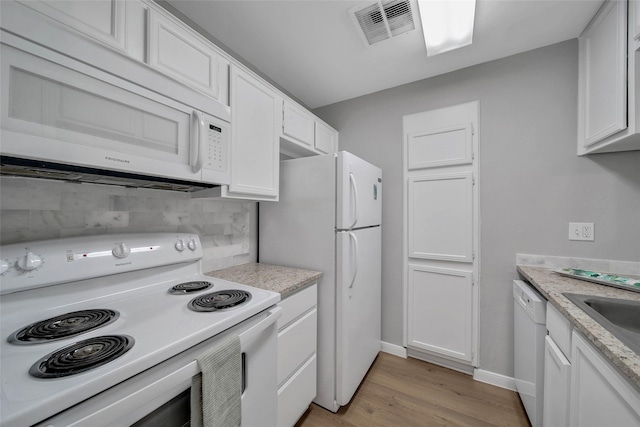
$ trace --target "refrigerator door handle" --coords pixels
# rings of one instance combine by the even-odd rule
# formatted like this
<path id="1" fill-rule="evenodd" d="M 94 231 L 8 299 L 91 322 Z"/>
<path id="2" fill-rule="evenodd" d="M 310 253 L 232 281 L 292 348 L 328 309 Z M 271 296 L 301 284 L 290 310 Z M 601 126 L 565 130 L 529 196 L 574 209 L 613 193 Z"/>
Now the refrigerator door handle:
<path id="1" fill-rule="evenodd" d="M 358 220 L 358 192 L 356 183 L 354 175 L 351 171 L 349 174 L 350 185 L 353 192 L 354 197 L 353 201 L 354 207 L 354 218 L 353 222 L 349 227 L 350 230 L 352 228 L 357 224 Z"/>
<path id="2" fill-rule="evenodd" d="M 350 282 L 349 289 L 352 289 L 353 286 L 357 277 L 358 271 L 358 259 L 359 249 L 358 240 L 355 234 L 351 232 L 349 232 L 349 236 L 350 238 L 354 243 L 355 252 L 355 256 L 353 258 L 353 276 L 351 281 Z"/>

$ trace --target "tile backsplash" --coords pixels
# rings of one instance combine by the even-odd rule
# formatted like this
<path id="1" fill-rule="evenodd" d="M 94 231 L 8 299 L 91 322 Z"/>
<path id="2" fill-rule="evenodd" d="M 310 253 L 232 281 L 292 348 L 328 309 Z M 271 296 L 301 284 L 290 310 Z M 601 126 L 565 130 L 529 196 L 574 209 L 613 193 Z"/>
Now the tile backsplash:
<path id="1" fill-rule="evenodd" d="M 59 181 L 2 176 L 0 180 L 0 244 L 85 235 L 148 232 L 194 232 L 200 235 L 204 252 L 203 269 L 209 271 L 255 261 L 256 233 L 252 226 L 255 221 L 255 203 L 214 199 L 192 199 L 188 193 L 161 190 L 135 189 L 116 186 L 65 182 Z"/>

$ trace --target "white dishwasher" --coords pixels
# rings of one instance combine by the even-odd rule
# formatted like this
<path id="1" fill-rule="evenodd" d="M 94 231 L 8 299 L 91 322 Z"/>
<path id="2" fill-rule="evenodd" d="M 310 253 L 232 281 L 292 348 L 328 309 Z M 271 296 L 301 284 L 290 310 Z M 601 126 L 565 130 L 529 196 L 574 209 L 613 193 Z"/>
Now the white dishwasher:
<path id="1" fill-rule="evenodd" d="M 516 387 L 531 423 L 532 427 L 542 427 L 543 413 L 544 367 L 544 359 L 546 328 L 545 324 L 546 314 L 546 300 L 528 284 L 519 280 L 514 280 L 513 285 L 514 307 L 514 374 Z"/>

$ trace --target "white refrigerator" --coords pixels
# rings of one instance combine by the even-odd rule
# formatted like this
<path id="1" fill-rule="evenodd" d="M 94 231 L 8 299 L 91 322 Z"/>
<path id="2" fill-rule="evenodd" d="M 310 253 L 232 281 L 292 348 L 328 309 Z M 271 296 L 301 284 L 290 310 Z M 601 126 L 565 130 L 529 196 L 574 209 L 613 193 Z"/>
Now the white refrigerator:
<path id="1" fill-rule="evenodd" d="M 280 201 L 276 203 L 261 203 L 259 209 L 259 262 L 320 271 L 322 276 L 318 284 L 317 394 L 314 402 L 334 412 L 350 401 L 380 349 L 381 335 L 381 222 L 382 173 L 380 169 L 347 152 L 282 161 L 280 165 Z"/>

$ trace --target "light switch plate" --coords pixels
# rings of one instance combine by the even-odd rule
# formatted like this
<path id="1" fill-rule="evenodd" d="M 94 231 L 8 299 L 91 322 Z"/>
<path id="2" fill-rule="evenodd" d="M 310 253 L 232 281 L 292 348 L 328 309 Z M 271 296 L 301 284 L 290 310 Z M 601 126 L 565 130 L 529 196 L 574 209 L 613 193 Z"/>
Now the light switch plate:
<path id="1" fill-rule="evenodd" d="M 569 223 L 569 240 L 584 241 L 594 241 L 594 223 Z"/>

